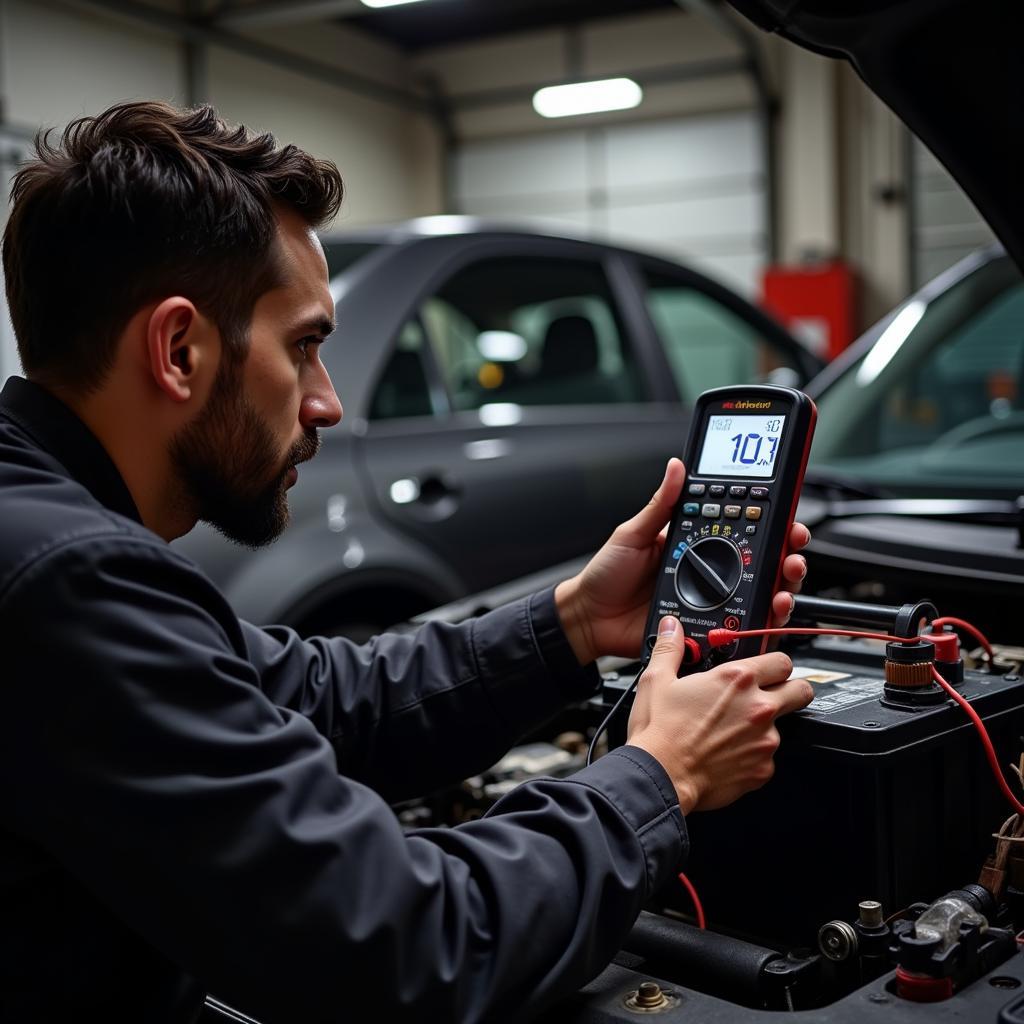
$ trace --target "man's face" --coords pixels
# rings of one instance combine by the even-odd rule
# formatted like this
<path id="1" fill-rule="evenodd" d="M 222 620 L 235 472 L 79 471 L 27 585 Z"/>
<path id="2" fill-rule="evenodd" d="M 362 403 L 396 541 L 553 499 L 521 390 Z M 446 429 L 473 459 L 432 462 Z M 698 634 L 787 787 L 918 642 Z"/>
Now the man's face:
<path id="1" fill-rule="evenodd" d="M 290 519 L 286 492 L 297 478 L 296 465 L 313 457 L 319 448 L 318 429 L 338 423 L 342 409 L 318 353 L 320 344 L 333 328 L 333 307 L 322 250 L 313 232 L 296 215 L 286 212 L 279 217 L 277 244 L 282 283 L 258 299 L 251 322 L 249 350 L 243 364 L 237 366 L 223 356 L 210 397 L 198 415 L 174 440 L 171 454 L 188 499 L 195 507 L 196 516 L 239 543 L 258 548 L 280 535 Z"/>

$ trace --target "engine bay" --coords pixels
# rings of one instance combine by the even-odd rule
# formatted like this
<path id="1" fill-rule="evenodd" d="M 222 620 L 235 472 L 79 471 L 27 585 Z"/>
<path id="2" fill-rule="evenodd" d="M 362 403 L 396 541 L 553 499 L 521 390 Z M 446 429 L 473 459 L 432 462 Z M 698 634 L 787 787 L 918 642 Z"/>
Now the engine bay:
<path id="1" fill-rule="evenodd" d="M 1024 936 L 1024 817 L 1017 817 L 1004 792 L 1024 798 L 1024 646 L 979 644 L 977 631 L 951 627 L 928 600 L 894 605 L 800 597 L 790 626 L 937 636 L 935 664 L 964 702 L 974 709 L 994 749 L 988 756 L 978 728 L 927 672 L 914 682 L 897 660 L 916 658 L 883 641 L 836 635 L 790 636 L 782 644 L 794 662 L 794 675 L 811 680 L 817 694 L 811 705 L 779 722 L 782 739 L 773 780 L 725 809 L 687 816 L 691 848 L 684 875 L 651 899 L 614 961 L 595 981 L 543 1019 L 579 1021 L 625 1021 L 652 1014 L 668 1020 L 754 1021 L 779 1012 L 804 1012 L 813 1020 L 901 1020 L 927 1001 L 929 1019 L 1024 1020 L 1024 962 L 1016 954 Z M 603 692 L 586 706 L 572 709 L 488 770 L 454 789 L 396 808 L 404 826 L 451 825 L 479 816 L 511 787 L 538 775 L 567 775 L 581 768 L 598 724 L 634 678 L 639 665 L 620 660 L 602 664 Z M 625 741 L 626 712 L 615 717 L 603 742 L 614 747 Z M 993 756 L 1004 778 L 1002 790 L 993 773 Z"/>

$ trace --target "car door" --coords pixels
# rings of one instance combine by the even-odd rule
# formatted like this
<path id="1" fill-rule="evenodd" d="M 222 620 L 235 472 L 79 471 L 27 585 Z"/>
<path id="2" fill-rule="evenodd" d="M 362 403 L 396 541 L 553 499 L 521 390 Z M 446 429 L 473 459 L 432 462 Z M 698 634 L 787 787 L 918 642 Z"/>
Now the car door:
<path id="1" fill-rule="evenodd" d="M 585 244 L 508 236 L 454 260 L 406 322 L 374 388 L 360 448 L 362 468 L 382 515 L 449 562 L 472 591 L 533 571 L 596 548 L 616 524 L 648 500 L 668 456 L 681 450 L 687 423 L 672 389 L 651 372 L 651 354 L 623 296 L 616 252 Z"/>

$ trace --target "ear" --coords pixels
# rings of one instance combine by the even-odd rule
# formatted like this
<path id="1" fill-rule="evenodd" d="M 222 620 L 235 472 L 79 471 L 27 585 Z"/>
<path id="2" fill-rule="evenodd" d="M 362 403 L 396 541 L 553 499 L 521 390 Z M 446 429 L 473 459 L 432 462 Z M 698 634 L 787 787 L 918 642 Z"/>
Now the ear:
<path id="1" fill-rule="evenodd" d="M 149 369 L 158 388 L 173 401 L 180 403 L 188 401 L 199 383 L 216 365 L 218 353 L 212 348 L 219 335 L 206 318 L 202 316 L 190 300 L 179 295 L 162 300 L 152 311 L 146 325 L 147 350 Z"/>

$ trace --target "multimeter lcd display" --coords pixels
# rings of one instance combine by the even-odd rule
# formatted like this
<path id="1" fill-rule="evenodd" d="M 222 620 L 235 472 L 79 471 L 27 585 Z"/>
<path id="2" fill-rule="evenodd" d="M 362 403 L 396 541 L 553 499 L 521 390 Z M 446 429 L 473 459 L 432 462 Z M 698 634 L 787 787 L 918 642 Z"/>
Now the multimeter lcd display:
<path id="1" fill-rule="evenodd" d="M 698 475 L 736 477 L 770 478 L 773 474 L 786 415 L 711 415 L 709 419 L 697 470 Z"/>

